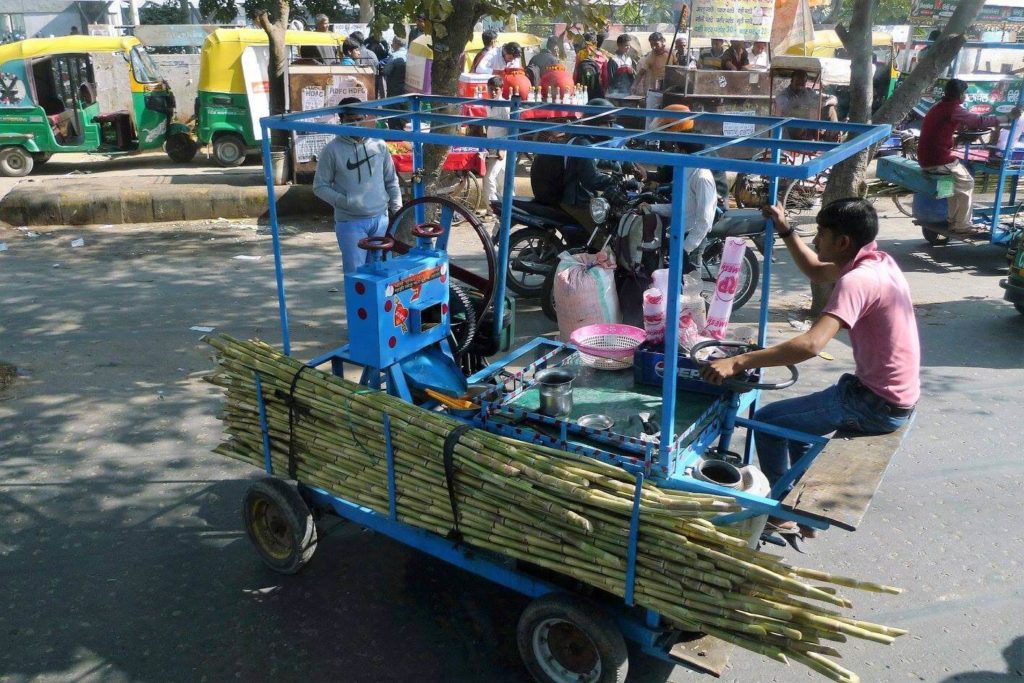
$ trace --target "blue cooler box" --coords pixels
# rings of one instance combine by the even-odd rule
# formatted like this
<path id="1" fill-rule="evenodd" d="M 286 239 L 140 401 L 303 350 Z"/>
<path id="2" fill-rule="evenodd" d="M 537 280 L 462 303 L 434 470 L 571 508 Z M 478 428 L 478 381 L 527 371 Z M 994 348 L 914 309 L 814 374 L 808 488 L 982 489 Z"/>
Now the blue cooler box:
<path id="1" fill-rule="evenodd" d="M 919 192 L 913 194 L 912 213 L 914 218 L 926 223 L 946 223 L 948 219 L 948 202 L 946 198 L 936 199 Z"/>
<path id="2" fill-rule="evenodd" d="M 634 356 L 634 380 L 636 384 L 662 387 L 664 375 L 664 346 L 650 346 L 645 342 L 636 349 Z M 721 395 L 727 392 L 725 388 L 707 383 L 700 379 L 699 371 L 695 363 L 686 355 L 680 355 L 678 359 L 677 374 L 677 388 L 712 395 Z"/>

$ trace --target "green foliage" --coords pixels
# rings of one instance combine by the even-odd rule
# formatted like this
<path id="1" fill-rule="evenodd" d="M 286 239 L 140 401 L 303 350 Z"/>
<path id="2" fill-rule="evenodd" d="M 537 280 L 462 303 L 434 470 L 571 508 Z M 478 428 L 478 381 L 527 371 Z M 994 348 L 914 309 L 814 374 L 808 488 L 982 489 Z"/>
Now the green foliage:
<path id="1" fill-rule="evenodd" d="M 199 11 L 205 18 L 213 23 L 221 24 L 234 22 L 237 16 L 238 12 L 237 6 L 235 0 L 199 0 Z"/>
<path id="2" fill-rule="evenodd" d="M 187 5 L 183 5 L 185 1 L 173 0 L 166 0 L 161 4 L 141 8 L 139 14 L 141 23 L 146 24 L 176 24 L 189 23 L 190 18 Z"/>
<path id="3" fill-rule="evenodd" d="M 674 23 L 672 0 L 631 0 L 614 10 L 613 20 L 627 25 L 646 25 L 652 23 Z"/>
<path id="4" fill-rule="evenodd" d="M 875 0 L 873 20 L 876 25 L 896 25 L 908 23 L 911 10 L 912 0 Z M 852 16 L 853 2 L 845 1 L 837 16 L 836 23 L 842 23 L 848 25 Z"/>

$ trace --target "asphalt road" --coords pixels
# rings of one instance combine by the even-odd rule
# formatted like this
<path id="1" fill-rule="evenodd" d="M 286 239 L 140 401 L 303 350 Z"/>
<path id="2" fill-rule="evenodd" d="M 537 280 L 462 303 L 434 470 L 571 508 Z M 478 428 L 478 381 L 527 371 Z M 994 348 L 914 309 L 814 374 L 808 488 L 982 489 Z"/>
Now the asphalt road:
<path id="1" fill-rule="evenodd" d="M 313 561 L 299 576 L 283 578 L 264 568 L 242 533 L 239 510 L 244 490 L 261 473 L 210 453 L 220 437 L 218 392 L 200 378 L 213 365 L 193 326 L 210 326 L 237 336 L 279 340 L 270 241 L 249 222 L 210 222 L 201 224 L 40 230 L 38 236 L 0 227 L 0 257 L 0 359 L 18 366 L 19 378 L 0 400 L 0 681 L 412 681 L 525 682 L 513 636 L 522 598 L 350 525 L 328 529 Z M 854 595 L 857 615 L 911 630 L 891 647 L 857 642 L 844 645 L 844 663 L 867 681 L 1009 681 L 1024 678 L 1024 539 L 1019 389 L 1024 383 L 1024 318 L 1002 300 L 997 281 L 1005 264 L 998 249 L 984 246 L 927 247 L 908 220 L 887 214 L 881 245 L 897 257 L 913 287 L 924 350 L 924 398 L 906 449 L 895 458 L 861 530 L 851 534 L 834 529 L 808 545 L 797 563 L 906 587 L 903 596 Z M 286 238 L 286 262 L 296 354 L 306 358 L 345 338 L 338 252 L 330 231 L 300 231 Z M 805 288 L 784 255 L 778 263 L 772 333 L 777 340 L 795 332 L 788 320 L 806 303 Z M 817 676 L 738 651 L 722 680 L 748 683 L 810 680 Z M 829 345 L 835 361 L 808 361 L 800 383 L 782 396 L 824 387 L 853 365 L 845 339 Z M 702 676 L 634 660 L 635 680 L 699 681 Z M 523 306 L 518 331 L 527 336 L 547 329 L 535 307 Z"/>

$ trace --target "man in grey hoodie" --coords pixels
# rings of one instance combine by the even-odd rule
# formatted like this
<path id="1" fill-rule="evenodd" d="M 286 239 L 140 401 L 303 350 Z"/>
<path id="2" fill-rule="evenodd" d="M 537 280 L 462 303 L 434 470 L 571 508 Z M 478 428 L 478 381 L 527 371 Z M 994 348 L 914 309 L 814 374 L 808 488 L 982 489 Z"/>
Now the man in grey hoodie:
<path id="1" fill-rule="evenodd" d="M 390 153 L 384 141 L 354 136 L 339 136 L 324 147 L 319 158 L 314 180 L 314 194 L 334 207 L 335 230 L 343 261 L 344 274 L 352 272 L 366 261 L 366 252 L 358 247 L 358 241 L 365 237 L 385 234 L 388 224 L 390 211 L 392 215 L 403 207 L 398 178 Z M 365 117 L 361 114 L 343 109 L 339 114 L 340 121 L 347 125 L 360 125 Z M 362 103 L 359 99 L 350 97 L 339 101 L 340 106 Z"/>

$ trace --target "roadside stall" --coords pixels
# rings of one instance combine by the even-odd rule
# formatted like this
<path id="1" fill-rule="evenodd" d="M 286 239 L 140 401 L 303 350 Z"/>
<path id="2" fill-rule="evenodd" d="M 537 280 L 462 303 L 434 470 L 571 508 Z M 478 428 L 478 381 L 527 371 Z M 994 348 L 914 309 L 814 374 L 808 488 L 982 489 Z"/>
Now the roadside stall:
<path id="1" fill-rule="evenodd" d="M 624 680 L 629 664 L 624 639 L 636 641 L 643 652 L 701 671 L 721 674 L 731 644 L 784 662 L 798 662 L 834 680 L 857 680 L 820 639 L 842 641 L 851 636 L 890 644 L 902 629 L 849 619 L 840 611 L 851 604 L 835 585 L 892 593 L 898 589 L 800 568 L 757 550 L 766 513 L 820 528 L 856 528 L 901 436 L 854 438 L 855 448 L 877 448 L 876 462 L 826 487 L 834 499 L 818 498 L 829 464 L 849 461 L 844 440 L 799 434 L 758 423 L 750 417 L 764 390 L 788 386 L 797 379 L 796 369 L 738 377 L 721 387 L 706 385 L 693 375 L 706 350 L 750 348 L 750 342 L 710 340 L 681 354 L 680 340 L 685 194 L 680 184 L 672 194 L 672 232 L 665 292 L 667 327 L 662 346 L 644 349 L 632 330 L 618 324 L 577 330 L 568 344 L 541 336 L 516 347 L 505 293 L 512 195 L 503 198 L 496 255 L 472 213 L 456 203 L 424 195 L 421 181 L 385 236 L 364 240 L 371 258 L 345 281 L 349 341 L 304 363 L 292 358 L 284 269 L 267 143 L 272 128 L 307 133 L 356 134 L 412 143 L 418 169 L 424 144 L 450 145 L 460 141 L 454 129 L 472 120 L 458 112 L 480 100 L 410 95 L 350 108 L 377 121 L 412 115 L 412 131 L 354 128 L 313 120 L 338 109 L 265 118 L 262 123 L 283 348 L 214 336 L 220 367 L 209 380 L 227 390 L 227 440 L 216 452 L 262 467 L 273 476 L 254 483 L 243 506 L 246 529 L 264 561 L 278 572 L 297 572 L 314 553 L 317 531 L 312 511 L 353 521 L 532 598 L 516 628 L 520 653 L 532 677 L 543 682 Z M 506 184 L 512 184 L 516 155 L 527 152 L 672 167 L 679 178 L 688 166 L 806 179 L 885 137 L 889 127 L 744 117 L 757 127 L 751 140 L 665 130 L 683 120 L 737 122 L 737 116 L 642 110 L 642 116 L 671 120 L 646 132 L 519 118 L 524 111 L 549 105 L 511 101 L 511 119 L 484 120 L 510 127 L 510 136 L 490 143 L 507 152 Z M 733 453 L 740 436 L 759 429 L 808 442 L 812 448 L 774 492 L 763 486 L 748 451 Z M 764 162 L 696 154 L 670 154 L 611 144 L 631 139 L 772 148 L 774 158 Z M 780 136 L 782 125 L 842 130 L 844 143 L 788 140 Z M 475 232 L 488 260 L 483 270 L 450 254 L 447 246 Z M 562 145 L 528 139 L 552 130 L 608 138 L 591 146 Z M 765 344 L 771 261 L 769 247 L 756 343 Z M 816 153 L 804 166 L 780 164 L 778 154 L 789 149 Z M 732 277 L 724 262 L 718 290 L 726 306 Z M 573 105 L 583 120 L 610 110 Z M 362 372 L 359 385 L 342 379 L 347 365 Z M 799 476 L 799 497 L 784 496 L 783 489 Z M 466 373 L 466 353 L 486 360 Z M 395 228 L 405 222 L 413 226 L 407 239 Z"/>
<path id="2" fill-rule="evenodd" d="M 0 175 L 11 177 L 25 176 L 58 153 L 95 153 L 107 155 L 165 149 L 173 161 L 186 162 L 193 158 L 197 150 L 185 125 L 174 122 L 175 101 L 174 94 L 138 39 L 131 37 L 68 36 L 61 38 L 31 39 L 0 45 Z"/>

